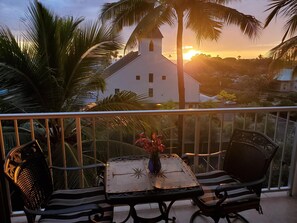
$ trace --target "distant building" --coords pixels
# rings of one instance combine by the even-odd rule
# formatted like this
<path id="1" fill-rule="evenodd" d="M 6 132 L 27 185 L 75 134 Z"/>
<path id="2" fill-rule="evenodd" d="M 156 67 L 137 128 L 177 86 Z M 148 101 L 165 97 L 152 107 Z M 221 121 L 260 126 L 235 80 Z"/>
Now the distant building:
<path id="1" fill-rule="evenodd" d="M 293 69 L 282 69 L 275 77 L 272 83 L 272 89 L 277 91 L 284 92 L 297 92 L 297 75 L 293 73 Z"/>
<path id="2" fill-rule="evenodd" d="M 135 92 L 137 94 L 147 96 L 149 103 L 158 104 L 167 103 L 165 102 L 172 101 L 178 103 L 179 99 L 178 91 L 177 70 L 176 65 L 171 61 L 162 55 L 162 39 L 163 37 L 159 29 L 155 29 L 152 33 L 139 40 L 138 51 L 129 53 L 116 62 L 109 66 L 104 72 L 104 76 L 106 83 L 106 91 L 102 94 L 100 94 L 100 98 L 103 98 L 124 90 Z M 203 96 L 203 100 L 201 100 L 200 93 L 200 83 L 187 73 L 184 73 L 185 89 L 185 98 L 187 107 L 197 107 L 197 102 L 212 100 L 206 96 Z"/>

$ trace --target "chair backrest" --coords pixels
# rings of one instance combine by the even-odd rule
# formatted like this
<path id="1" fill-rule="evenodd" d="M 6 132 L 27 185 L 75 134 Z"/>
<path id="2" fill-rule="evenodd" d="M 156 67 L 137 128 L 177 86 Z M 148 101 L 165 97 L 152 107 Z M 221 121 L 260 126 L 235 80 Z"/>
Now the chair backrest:
<path id="1" fill-rule="evenodd" d="M 230 141 L 229 146 L 226 152 L 223 168 L 227 173 L 238 179 L 242 182 L 245 182 L 259 180 L 264 177 L 270 164 L 270 163 L 278 148 L 278 145 L 265 135 L 259 132 L 236 129 L 234 131 Z"/>
<path id="2" fill-rule="evenodd" d="M 43 153 L 37 141 L 33 139 L 33 141 L 17 147 L 13 148 L 8 154 L 5 161 L 4 168 L 5 173 L 20 190 L 22 194 L 23 198 L 24 204 L 27 208 L 35 210 L 44 207 L 44 205 L 48 200 L 53 191 L 52 178 L 46 161 Z"/>

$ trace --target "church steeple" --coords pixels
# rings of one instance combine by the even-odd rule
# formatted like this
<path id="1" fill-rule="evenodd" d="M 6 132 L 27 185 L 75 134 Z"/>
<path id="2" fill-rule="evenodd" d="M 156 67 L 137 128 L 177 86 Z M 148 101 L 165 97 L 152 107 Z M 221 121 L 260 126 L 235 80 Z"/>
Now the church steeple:
<path id="1" fill-rule="evenodd" d="M 159 29 L 157 28 L 153 30 L 151 31 L 153 32 L 148 33 L 138 40 L 138 50 L 139 54 L 144 54 L 151 53 L 158 54 L 162 54 L 162 40 L 163 36 Z"/>

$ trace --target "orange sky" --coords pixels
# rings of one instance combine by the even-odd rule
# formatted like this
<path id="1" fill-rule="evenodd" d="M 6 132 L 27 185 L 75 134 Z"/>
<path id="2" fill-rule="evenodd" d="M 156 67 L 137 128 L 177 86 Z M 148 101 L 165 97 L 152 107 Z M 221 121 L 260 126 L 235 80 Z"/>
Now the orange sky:
<path id="1" fill-rule="evenodd" d="M 242 34 L 237 26 L 225 26 L 220 38 L 217 42 L 213 41 L 205 40 L 198 46 L 195 36 L 190 30 L 184 30 L 184 35 L 183 46 L 189 50 L 193 50 L 193 49 L 212 56 L 229 57 L 236 57 L 241 56 L 242 59 L 255 58 L 261 54 L 263 56 L 268 56 L 269 49 L 271 49 L 280 43 L 284 33 L 283 29 L 284 19 L 279 17 L 277 20 L 273 20 L 267 28 L 261 31 L 259 36 L 252 40 Z M 264 12 L 267 7 L 268 0 L 243 0 L 235 4 L 232 4 L 233 7 L 246 14 L 254 15 L 259 20 L 260 20 L 263 24 L 269 12 Z M 175 49 L 176 49 L 175 45 L 176 27 L 170 28 L 172 27 L 162 26 L 161 31 L 164 37 L 163 42 L 163 53 L 167 58 L 170 54 L 172 58 L 176 57 Z M 184 49 L 184 53 L 186 53 L 187 49 Z"/>
<path id="2" fill-rule="evenodd" d="M 284 23 L 282 19 L 278 18 L 276 22 L 272 21 L 268 28 L 262 31 L 258 38 L 251 40 L 240 32 L 238 27 L 232 26 L 226 26 L 218 42 L 204 41 L 198 46 L 194 35 L 191 31 L 187 30 L 184 31 L 184 38 L 183 45 L 189 50 L 195 50 L 212 56 L 229 57 L 254 58 L 258 57 L 259 55 L 266 56 L 269 50 L 280 43 L 283 33 L 284 33 L 282 28 Z M 60 16 L 65 16 L 84 17 L 87 22 L 97 20 L 101 4 L 107 2 L 113 2 L 116 0 L 40 0 L 44 5 Z M 10 28 L 14 34 L 18 34 L 24 30 L 24 26 L 22 21 L 25 17 L 30 0 L 0 0 L 0 26 L 6 26 Z M 244 13 L 252 15 L 262 22 L 264 22 L 268 14 L 267 12 L 264 12 L 270 0 L 242 0 L 231 4 L 228 6 L 235 8 Z M 171 59 L 175 60 L 176 54 L 176 27 L 161 26 L 161 31 L 164 37 L 163 42 L 163 53 L 167 58 L 171 54 Z M 123 35 L 123 40 L 125 41 L 131 32 L 131 28 L 125 28 Z M 185 48 L 184 52 L 187 53 Z"/>
<path id="3" fill-rule="evenodd" d="M 243 35 L 238 27 L 233 25 L 229 26 L 224 26 L 221 36 L 217 42 L 214 41 L 204 40 L 198 45 L 193 32 L 189 30 L 184 30 L 184 37 L 183 41 L 184 51 L 183 49 L 184 55 L 189 51 L 198 51 L 214 57 L 219 56 L 223 58 L 228 57 L 233 57 L 237 58 L 239 56 L 243 59 L 256 58 L 261 54 L 262 56 L 267 57 L 270 49 L 271 49 L 280 43 L 284 32 L 283 27 L 284 23 L 284 19 L 278 16 L 277 20 L 273 20 L 267 28 L 261 30 L 258 37 L 254 39 L 249 39 L 248 37 Z M 265 11 L 270 0 L 241 0 L 228 6 L 236 9 L 241 12 L 254 16 L 261 22 L 264 23 L 269 13 Z M 176 26 L 170 27 L 164 24 L 160 29 L 164 37 L 163 40 L 163 55 L 175 61 L 176 57 Z M 131 28 L 125 28 L 123 33 L 124 40 L 127 39 L 132 30 Z"/>

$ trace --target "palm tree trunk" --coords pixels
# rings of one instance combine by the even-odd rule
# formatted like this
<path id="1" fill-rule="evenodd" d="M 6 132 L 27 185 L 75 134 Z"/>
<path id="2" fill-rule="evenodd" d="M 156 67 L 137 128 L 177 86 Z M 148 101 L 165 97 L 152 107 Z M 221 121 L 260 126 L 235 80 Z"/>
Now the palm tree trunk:
<path id="1" fill-rule="evenodd" d="M 183 12 L 181 11 L 177 11 L 178 20 L 177 39 L 177 68 L 178 82 L 179 102 L 179 107 L 180 109 L 184 109 L 185 107 L 185 91 L 184 80 L 183 61 L 183 51 L 182 47 L 183 37 Z"/>
<path id="2" fill-rule="evenodd" d="M 177 68 L 178 82 L 179 102 L 179 109 L 184 109 L 185 107 L 185 90 L 184 81 L 183 60 L 183 51 L 182 47 L 183 35 L 183 10 L 179 10 L 177 9 L 176 11 L 178 19 L 177 21 L 178 25 L 177 34 Z M 179 115 L 178 118 L 178 147 L 181 151 L 179 152 L 183 151 L 182 147 L 183 145 L 182 141 L 183 137 L 183 119 L 184 119 L 183 115 Z"/>

